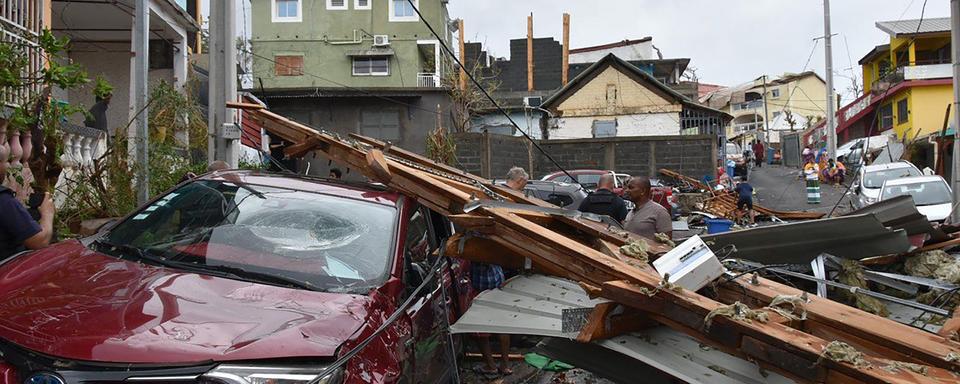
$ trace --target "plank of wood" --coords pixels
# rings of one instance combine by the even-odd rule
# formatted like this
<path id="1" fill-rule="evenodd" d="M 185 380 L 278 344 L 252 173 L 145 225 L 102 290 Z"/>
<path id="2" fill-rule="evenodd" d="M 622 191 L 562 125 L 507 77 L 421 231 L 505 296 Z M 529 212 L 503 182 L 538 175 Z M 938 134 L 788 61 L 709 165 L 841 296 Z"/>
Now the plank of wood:
<path id="1" fill-rule="evenodd" d="M 493 240 L 481 237 L 470 237 L 463 241 L 465 235 L 461 234 L 455 234 L 449 238 L 446 244 L 445 255 L 464 259 L 474 262 L 479 262 L 491 264 L 496 264 L 502 267 L 512 269 L 523 269 L 523 258 L 518 256 L 514 251 Z M 464 251 L 460 252 L 460 245 L 462 241 Z"/>
<path id="2" fill-rule="evenodd" d="M 920 330 L 837 302 L 812 295 L 808 295 L 810 301 L 805 306 L 808 318 L 807 323 L 814 321 L 822 323 L 824 327 L 845 334 L 851 340 L 860 339 L 883 345 L 904 355 L 911 356 L 926 364 L 943 368 L 960 371 L 960 362 L 949 363 L 944 358 L 951 352 L 960 353 L 960 344 L 938 335 Z M 743 290 L 750 296 L 762 302 L 769 302 L 778 295 L 801 295 L 803 291 L 777 283 L 763 277 L 758 278 L 759 284 L 755 285 L 749 283 L 750 276 L 745 276 L 732 281 L 740 286 L 734 290 Z"/>
<path id="3" fill-rule="evenodd" d="M 248 103 L 228 101 L 225 105 L 229 108 L 248 110 L 263 110 L 266 108 L 262 105 L 253 103 Z"/>
<path id="4" fill-rule="evenodd" d="M 604 302 L 596 305 L 588 317 L 586 325 L 582 328 L 576 339 L 578 342 L 587 343 L 600 339 L 600 337 L 604 332 L 607 325 L 608 318 L 612 312 L 619 304 L 612 302 Z"/>
<path id="5" fill-rule="evenodd" d="M 388 183 L 392 179 L 392 175 L 390 171 L 390 168 L 383 154 L 380 150 L 374 149 L 366 152 L 366 163 L 369 168 L 377 177 L 376 179 L 384 183 Z"/>
<path id="6" fill-rule="evenodd" d="M 949 240 L 925 246 L 919 249 L 917 252 L 924 252 L 932 250 L 943 249 L 948 247 L 960 245 L 960 236 Z"/>

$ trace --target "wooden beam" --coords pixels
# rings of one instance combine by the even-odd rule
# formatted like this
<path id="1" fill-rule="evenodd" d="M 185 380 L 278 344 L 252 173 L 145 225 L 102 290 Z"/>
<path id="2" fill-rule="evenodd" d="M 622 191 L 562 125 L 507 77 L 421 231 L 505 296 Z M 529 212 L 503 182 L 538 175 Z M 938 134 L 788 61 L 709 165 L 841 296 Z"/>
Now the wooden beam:
<path id="1" fill-rule="evenodd" d="M 228 101 L 226 104 L 228 108 L 240 109 L 245 110 L 262 110 L 266 108 L 263 105 L 251 103 L 236 102 Z"/>
<path id="2" fill-rule="evenodd" d="M 389 166 L 381 151 L 374 149 L 366 152 L 366 161 L 369 168 L 377 177 L 376 179 L 384 183 L 388 183 L 392 178 Z"/>
<path id="3" fill-rule="evenodd" d="M 534 78 L 534 72 L 535 68 L 534 63 L 534 53 L 533 20 L 533 14 L 532 12 L 527 19 L 527 77 L 528 91 L 535 91 Z"/>
<path id="4" fill-rule="evenodd" d="M 563 14 L 562 61 L 562 86 L 565 86 L 569 80 L 569 60 L 570 16 L 567 12 Z"/>
<path id="5" fill-rule="evenodd" d="M 458 24 L 459 29 L 458 33 L 459 37 L 459 60 L 462 65 L 459 71 L 459 84 L 460 90 L 465 91 L 467 88 L 467 72 L 463 66 L 466 65 L 465 40 L 465 26 L 464 21 L 462 18 L 458 20 Z"/>
<path id="6" fill-rule="evenodd" d="M 605 302 L 596 305 L 589 316 L 586 324 L 575 340 L 582 343 L 589 343 L 595 340 L 598 340 L 600 335 L 603 333 L 607 324 L 607 320 L 612 311 L 619 305 L 613 302 Z"/>

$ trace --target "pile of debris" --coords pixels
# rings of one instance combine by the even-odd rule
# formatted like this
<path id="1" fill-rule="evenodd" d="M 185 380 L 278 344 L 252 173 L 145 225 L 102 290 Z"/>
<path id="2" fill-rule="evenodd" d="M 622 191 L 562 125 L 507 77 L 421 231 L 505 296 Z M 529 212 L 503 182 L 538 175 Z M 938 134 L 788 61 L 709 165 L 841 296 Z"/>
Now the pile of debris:
<path id="1" fill-rule="evenodd" d="M 284 151 L 289 156 L 301 156 L 312 151 L 320 151 L 327 157 L 395 190 L 417 198 L 419 202 L 444 215 L 470 235 L 457 234 L 447 242 L 446 254 L 465 259 L 497 263 L 510 268 L 523 268 L 529 259 L 529 271 L 574 281 L 588 296 L 605 300 L 591 309 L 575 338 L 582 343 L 606 340 L 651 328 L 656 323 L 688 335 L 714 348 L 755 363 L 763 368 L 800 382 L 902 382 L 919 383 L 956 382 L 954 371 L 960 371 L 960 343 L 945 336 L 929 333 L 762 277 L 747 271 L 717 279 L 696 292 L 670 284 L 676 281 L 627 254 L 640 247 L 654 264 L 672 247 L 611 229 L 610 225 L 575 216 L 545 213 L 535 207 L 548 208 L 550 204 L 492 184 L 486 180 L 367 137 L 353 136 L 349 139 L 316 130 L 262 109 L 251 109 L 248 114 L 273 134 L 295 144 Z M 765 253 L 761 244 L 754 245 L 759 254 L 778 255 L 785 244 L 770 244 Z M 722 239 L 704 239 L 721 257 L 730 250 L 716 248 Z M 840 342 L 853 347 L 856 355 L 834 347 Z M 790 300 L 785 304 L 783 297 L 806 297 L 805 301 Z M 896 236 L 907 230 L 886 228 Z M 741 247 L 736 245 L 738 258 L 743 256 Z M 769 242 L 782 243 L 782 239 L 765 239 Z M 857 215 L 848 220 L 864 220 Z M 630 247 L 631 242 L 645 245 Z"/>

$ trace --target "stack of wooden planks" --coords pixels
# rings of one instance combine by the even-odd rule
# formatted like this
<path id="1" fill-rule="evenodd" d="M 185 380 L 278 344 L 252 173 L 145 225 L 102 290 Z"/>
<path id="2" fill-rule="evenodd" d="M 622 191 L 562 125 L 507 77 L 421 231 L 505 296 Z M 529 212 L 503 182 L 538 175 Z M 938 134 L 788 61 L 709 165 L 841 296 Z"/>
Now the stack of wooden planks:
<path id="1" fill-rule="evenodd" d="M 316 150 L 337 162 L 363 172 L 367 177 L 405 194 L 451 219 L 468 232 L 448 241 L 448 255 L 516 266 L 529 257 L 536 271 L 577 281 L 592 295 L 606 297 L 629 309 L 620 314 L 609 306 L 597 306 L 579 340 L 588 341 L 627 332 L 657 322 L 691 335 L 704 343 L 758 363 L 762 369 L 771 369 L 801 382 L 865 382 L 934 383 L 957 382 L 960 369 L 960 343 L 837 303 L 812 296 L 800 306 L 805 315 L 787 317 L 767 307 L 776 297 L 799 296 L 802 292 L 769 280 L 747 275 L 720 281 L 699 293 L 663 285 L 661 277 L 647 264 L 620 252 L 621 247 L 633 241 L 645 242 L 652 259 L 670 248 L 614 230 L 603 224 L 569 217 L 550 215 L 530 210 L 483 206 L 465 213 L 462 207 L 478 199 L 550 206 L 546 203 L 494 185 L 488 181 L 372 139 L 356 136 L 344 138 L 310 128 L 263 109 L 251 108 L 246 115 L 258 120 L 271 133 L 295 144 L 285 150 L 288 156 L 300 156 Z M 707 327 L 707 315 L 728 309 L 732 303 L 741 303 L 767 315 L 765 321 L 745 319 L 739 316 L 715 316 Z M 863 353 L 848 359 L 826 356 L 824 351 L 831 342 L 843 342 Z M 465 235 L 462 249 L 458 245 Z"/>
<path id="2" fill-rule="evenodd" d="M 684 175 L 678 172 L 667 169 L 660 169 L 659 172 L 663 175 L 682 183 L 686 184 L 693 188 L 704 191 L 712 196 L 705 201 L 704 212 L 731 219 L 735 218 L 737 196 L 731 191 L 726 190 L 722 191 L 715 191 L 709 186 L 693 178 Z M 826 214 L 815 212 L 791 211 L 778 211 L 754 204 L 754 208 L 759 215 L 771 217 L 776 217 L 782 220 L 803 220 L 820 219 Z"/>

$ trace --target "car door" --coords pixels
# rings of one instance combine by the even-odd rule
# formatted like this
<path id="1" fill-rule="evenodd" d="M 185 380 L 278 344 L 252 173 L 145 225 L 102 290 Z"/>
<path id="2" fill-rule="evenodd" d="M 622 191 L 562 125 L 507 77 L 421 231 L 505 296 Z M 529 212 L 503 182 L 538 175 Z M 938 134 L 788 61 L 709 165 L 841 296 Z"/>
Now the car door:
<path id="1" fill-rule="evenodd" d="M 411 359 L 405 381 L 411 383 L 434 383 L 442 378 L 448 367 L 452 366 L 448 341 L 446 336 L 447 322 L 445 318 L 449 305 L 438 281 L 451 284 L 449 273 L 441 273 L 440 278 L 435 278 L 418 293 L 412 305 L 408 307 L 405 314 L 409 319 L 411 326 L 411 339 L 406 342 L 407 354 Z M 422 207 L 410 210 L 404 244 L 404 282 L 407 288 L 407 295 L 411 294 L 422 281 L 436 261 L 435 251 L 439 245 L 438 239 L 432 228 L 429 209 Z"/>

